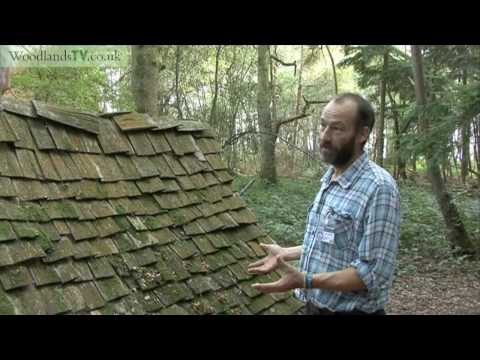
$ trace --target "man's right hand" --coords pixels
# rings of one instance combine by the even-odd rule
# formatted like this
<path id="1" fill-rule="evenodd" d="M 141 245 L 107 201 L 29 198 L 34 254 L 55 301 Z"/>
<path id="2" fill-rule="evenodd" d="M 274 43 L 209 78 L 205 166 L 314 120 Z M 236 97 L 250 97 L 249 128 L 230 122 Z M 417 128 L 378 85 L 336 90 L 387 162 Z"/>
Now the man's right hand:
<path id="1" fill-rule="evenodd" d="M 286 255 L 286 249 L 274 244 L 262 244 L 261 242 L 260 246 L 268 252 L 267 256 L 260 260 L 256 262 L 252 263 L 248 265 L 248 272 L 254 274 L 265 274 L 270 272 L 274 270 L 279 266 L 279 262 L 278 258 Z"/>

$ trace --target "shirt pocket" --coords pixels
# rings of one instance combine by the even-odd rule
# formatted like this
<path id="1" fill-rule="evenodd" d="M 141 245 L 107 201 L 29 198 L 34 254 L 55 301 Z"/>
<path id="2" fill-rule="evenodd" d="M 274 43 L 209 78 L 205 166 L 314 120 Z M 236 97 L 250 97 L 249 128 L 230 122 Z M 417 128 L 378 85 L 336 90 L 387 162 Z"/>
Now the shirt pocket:
<path id="1" fill-rule="evenodd" d="M 349 213 L 345 211 L 337 209 L 333 207 L 329 207 L 325 215 L 322 219 L 321 224 L 321 231 L 325 233 L 334 233 L 334 239 L 333 243 L 336 248 L 343 249 L 353 248 L 353 239 L 354 229 L 353 216 Z"/>

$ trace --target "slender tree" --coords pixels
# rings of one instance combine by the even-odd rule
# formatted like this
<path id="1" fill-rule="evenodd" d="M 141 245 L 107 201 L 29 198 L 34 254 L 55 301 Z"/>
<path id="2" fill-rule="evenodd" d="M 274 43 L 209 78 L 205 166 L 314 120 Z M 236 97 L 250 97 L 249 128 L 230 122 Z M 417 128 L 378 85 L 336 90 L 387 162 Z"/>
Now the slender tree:
<path id="1" fill-rule="evenodd" d="M 181 102 L 180 87 L 180 68 L 182 53 L 182 48 L 181 44 L 176 46 L 175 61 L 175 96 L 176 102 L 175 100 L 175 105 L 177 109 L 179 118 L 182 119 L 184 118 L 182 110 Z"/>
<path id="2" fill-rule="evenodd" d="M 380 166 L 384 166 L 384 146 L 385 140 L 384 136 L 385 130 L 385 109 L 387 85 L 386 72 L 387 72 L 389 55 L 388 52 L 388 48 L 386 48 L 384 53 L 383 58 L 382 74 L 380 80 L 380 109 L 379 116 L 377 124 L 376 149 L 376 161 Z"/>
<path id="3" fill-rule="evenodd" d="M 217 103 L 219 86 L 219 64 L 222 46 L 218 45 L 216 49 L 215 62 L 215 66 L 214 87 L 214 91 L 211 109 L 209 121 L 211 125 L 216 124 L 217 119 L 216 118 Z"/>
<path id="4" fill-rule="evenodd" d="M 467 176 L 469 175 L 470 150 L 470 123 L 467 119 L 463 119 L 463 123 L 461 127 L 461 176 L 462 182 L 465 186 Z M 462 74 L 462 80 L 463 86 L 467 86 L 467 72 L 464 70 Z"/>
<path id="5" fill-rule="evenodd" d="M 269 74 L 270 52 L 268 45 L 258 45 L 258 73 L 257 106 L 259 127 L 261 134 L 262 143 L 261 162 L 260 177 L 273 183 L 277 183 L 277 176 L 275 162 L 275 138 L 270 109 L 271 103 L 271 90 L 269 82 Z"/>
<path id="6" fill-rule="evenodd" d="M 475 253 L 475 248 L 466 231 L 457 209 L 448 192 L 442 179 L 440 169 L 437 158 L 434 155 L 434 149 L 430 145 L 425 152 L 427 167 L 427 172 L 436 198 L 442 213 L 447 229 L 447 238 L 451 244 L 459 247 L 463 252 L 470 253 Z M 423 56 L 419 45 L 411 45 L 412 63 L 414 71 L 415 85 L 416 102 L 419 109 L 419 122 L 421 129 L 425 134 L 430 130 L 430 122 L 427 116 L 425 109 L 427 102 L 423 63 Z"/>

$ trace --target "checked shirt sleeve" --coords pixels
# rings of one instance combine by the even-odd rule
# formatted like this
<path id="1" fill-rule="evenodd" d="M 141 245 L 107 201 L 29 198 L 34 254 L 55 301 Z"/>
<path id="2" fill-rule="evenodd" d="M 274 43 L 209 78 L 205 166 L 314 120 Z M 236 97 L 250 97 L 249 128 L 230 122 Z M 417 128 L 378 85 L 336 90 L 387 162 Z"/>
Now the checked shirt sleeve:
<path id="1" fill-rule="evenodd" d="M 359 276 L 361 278 L 369 292 L 388 286 L 393 277 L 399 238 L 400 214 L 400 200 L 398 192 L 394 186 L 382 184 L 378 188 L 370 200 L 364 221 L 364 235 L 360 242 L 358 250 L 359 257 L 350 264 L 356 268 Z"/>

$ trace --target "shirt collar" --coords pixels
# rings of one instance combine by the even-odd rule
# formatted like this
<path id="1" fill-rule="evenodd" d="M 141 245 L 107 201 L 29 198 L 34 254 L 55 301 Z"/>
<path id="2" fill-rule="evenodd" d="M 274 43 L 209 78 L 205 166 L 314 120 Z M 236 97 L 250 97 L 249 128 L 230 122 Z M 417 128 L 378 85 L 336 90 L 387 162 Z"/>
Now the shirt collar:
<path id="1" fill-rule="evenodd" d="M 363 168 L 368 162 L 368 155 L 366 151 L 365 151 L 342 173 L 343 174 L 334 180 L 337 182 L 345 189 L 349 188 L 353 183 L 360 175 Z M 330 166 L 329 168 L 322 178 L 320 182 L 330 183 L 332 176 L 334 172 L 334 167 Z"/>

